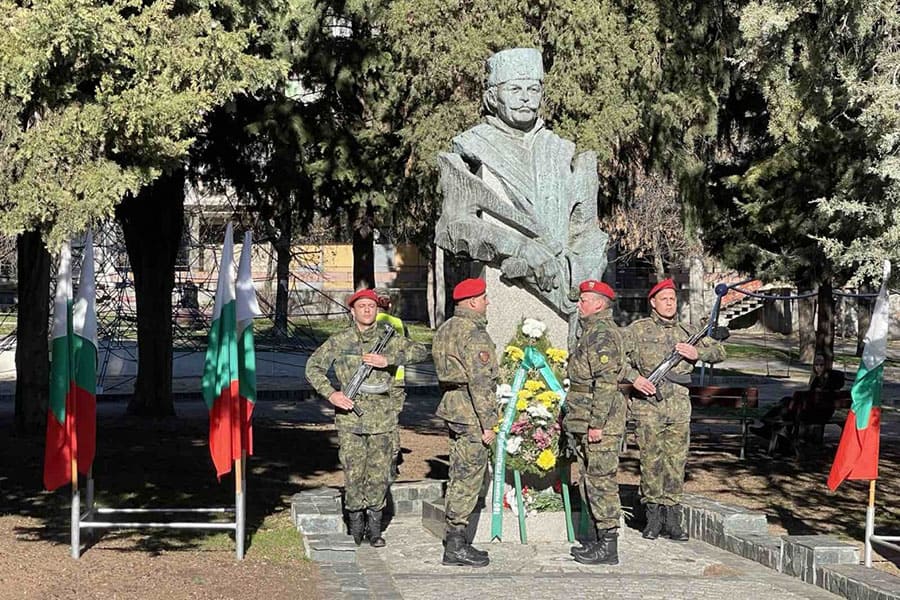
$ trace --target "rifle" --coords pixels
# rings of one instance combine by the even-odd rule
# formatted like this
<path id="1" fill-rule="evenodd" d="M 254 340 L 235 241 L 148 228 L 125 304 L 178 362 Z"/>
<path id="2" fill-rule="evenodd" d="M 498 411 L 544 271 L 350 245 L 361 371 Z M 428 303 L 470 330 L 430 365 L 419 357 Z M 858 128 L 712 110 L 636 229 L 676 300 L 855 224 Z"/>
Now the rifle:
<path id="1" fill-rule="evenodd" d="M 373 366 L 368 364 L 362 363 L 357 369 L 347 384 L 342 391 L 349 398 L 354 401 L 361 387 L 373 370 Z M 389 324 L 387 324 L 383 327 L 381 335 L 376 342 L 370 353 L 375 354 L 381 354 L 395 333 L 395 329 Z M 352 410 L 358 417 L 362 417 L 365 412 L 354 403 Z"/>
<path id="2" fill-rule="evenodd" d="M 715 289 L 717 297 L 710 315 L 708 325 L 688 338 L 685 343 L 694 345 L 707 336 L 719 341 L 725 340 L 729 335 L 727 327 L 718 327 L 717 323 L 722 299 L 730 287 L 724 284 L 718 284 Z M 683 360 L 682 356 L 673 348 L 668 356 L 659 363 L 647 377 L 657 387 L 673 368 Z M 659 392 L 656 397 L 659 398 Z"/>

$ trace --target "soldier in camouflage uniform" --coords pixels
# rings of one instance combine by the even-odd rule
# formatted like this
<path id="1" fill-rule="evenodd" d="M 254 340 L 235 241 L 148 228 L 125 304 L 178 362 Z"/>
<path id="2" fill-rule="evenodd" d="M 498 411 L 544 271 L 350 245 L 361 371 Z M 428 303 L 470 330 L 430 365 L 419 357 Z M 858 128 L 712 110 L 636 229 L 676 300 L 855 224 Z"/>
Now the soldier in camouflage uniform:
<path id="1" fill-rule="evenodd" d="M 405 379 L 405 365 L 399 365 L 393 369 L 394 377 L 390 392 L 391 399 L 394 403 L 396 420 L 392 432 L 392 457 L 391 482 L 395 481 L 399 473 L 399 465 L 402 460 L 401 451 L 399 418 L 406 400 Z M 402 320 L 391 313 L 393 302 L 387 289 L 380 288 L 375 290 L 378 297 L 378 314 L 376 318 L 376 323 L 384 323 L 393 327 L 397 336 L 409 337 L 408 329 Z"/>
<path id="2" fill-rule="evenodd" d="M 677 303 L 675 285 L 671 278 L 654 285 L 649 294 L 652 316 L 635 321 L 628 328 L 635 345 L 635 359 L 638 370 L 647 375 L 674 350 L 684 358 L 657 387 L 634 385 L 642 393 L 631 400 L 631 412 L 637 423 L 637 437 L 640 450 L 641 485 L 642 502 L 646 507 L 647 524 L 643 532 L 643 538 L 655 539 L 662 533 L 675 541 L 686 541 L 688 536 L 682 525 L 682 500 L 685 466 L 689 447 L 691 408 L 688 387 L 694 364 L 699 358 L 712 364 L 724 359 L 724 351 L 720 343 L 706 339 L 699 343 L 699 349 L 684 342 L 692 333 L 677 321 Z"/>
<path id="3" fill-rule="evenodd" d="M 381 355 L 368 352 L 383 333 L 375 324 L 378 298 L 372 290 L 361 290 L 349 298 L 347 303 L 353 317 L 353 325 L 333 335 L 309 357 L 306 367 L 306 378 L 315 390 L 335 407 L 335 419 L 339 440 L 339 458 L 345 474 L 345 506 L 349 514 L 350 531 L 356 543 L 361 544 L 367 526 L 371 546 L 380 547 L 386 545 L 381 533 L 382 514 L 391 477 L 393 438 L 396 416 L 395 404 L 390 395 L 393 378 L 392 366 L 420 362 L 427 360 L 428 352 L 425 346 L 395 334 Z M 363 362 L 374 367 L 354 401 L 333 386 L 327 374 L 332 365 L 340 389 L 346 385 Z M 352 412 L 355 403 L 363 412 L 361 417 Z"/>
<path id="4" fill-rule="evenodd" d="M 448 424 L 450 440 L 449 461 L 449 480 L 446 495 L 446 532 L 443 564 L 476 567 L 486 566 L 490 561 L 486 552 L 475 549 L 467 540 L 465 531 L 483 485 L 489 458 L 489 448 L 495 437 L 493 428 L 497 421 L 496 395 L 499 373 L 495 345 L 486 330 L 485 312 L 488 302 L 483 279 L 466 279 L 454 288 L 453 295 L 456 305 L 454 316 L 445 322 L 435 333 L 432 350 L 438 379 L 444 393 L 436 414 Z"/>
<path id="5" fill-rule="evenodd" d="M 583 564 L 618 564 L 617 532 L 621 511 L 617 480 L 618 454 L 625 426 L 626 400 L 618 388 L 618 383 L 637 375 L 630 367 L 630 346 L 627 336 L 612 319 L 611 303 L 616 295 L 611 287 L 600 281 L 588 280 L 580 283 L 578 307 L 583 332 L 570 355 L 568 365 L 569 390 L 567 394 L 564 427 L 568 436 L 574 438 L 581 480 L 581 490 L 585 504 L 589 508 L 597 533 L 597 541 L 570 549 L 576 561 Z"/>

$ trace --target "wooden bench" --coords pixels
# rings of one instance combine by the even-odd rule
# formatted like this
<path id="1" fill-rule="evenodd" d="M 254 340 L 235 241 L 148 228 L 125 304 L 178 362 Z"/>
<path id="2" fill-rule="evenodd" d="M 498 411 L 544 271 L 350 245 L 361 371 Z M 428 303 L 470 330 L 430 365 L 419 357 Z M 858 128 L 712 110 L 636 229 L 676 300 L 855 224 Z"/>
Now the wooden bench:
<path id="1" fill-rule="evenodd" d="M 759 416 L 759 401 L 758 388 L 754 387 L 694 386 L 689 386 L 689 392 L 692 409 L 691 422 L 738 422 L 741 427 L 741 437 L 740 458 L 745 459 L 749 424 Z M 620 390 L 627 396 L 632 395 L 633 389 L 631 385 L 620 385 Z M 635 422 L 630 419 L 626 426 L 626 433 L 635 429 Z M 627 446 L 623 435 L 622 451 L 626 450 Z"/>
<path id="2" fill-rule="evenodd" d="M 689 390 L 692 409 L 692 422 L 739 422 L 741 429 L 741 436 L 740 459 L 745 459 L 749 424 L 759 416 L 759 400 L 758 387 L 695 386 L 690 386 Z"/>
<path id="3" fill-rule="evenodd" d="M 826 425 L 833 424 L 843 427 L 847 413 L 835 411 L 850 408 L 852 401 L 850 390 L 826 391 L 798 391 L 793 394 L 779 416 L 774 419 L 767 419 L 767 424 L 772 426 L 768 450 L 770 454 L 775 452 L 779 438 L 784 438 L 797 454 L 801 445 L 806 442 L 822 446 L 824 439 L 824 430 Z"/>

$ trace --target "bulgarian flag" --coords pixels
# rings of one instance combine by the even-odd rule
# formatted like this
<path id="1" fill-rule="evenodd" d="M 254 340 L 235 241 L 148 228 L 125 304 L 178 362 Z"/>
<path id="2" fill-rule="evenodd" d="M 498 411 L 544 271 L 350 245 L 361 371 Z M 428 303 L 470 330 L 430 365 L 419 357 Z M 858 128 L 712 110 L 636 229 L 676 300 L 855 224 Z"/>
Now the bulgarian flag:
<path id="1" fill-rule="evenodd" d="M 202 394 L 210 414 L 209 444 L 211 456 L 219 478 L 231 471 L 233 461 L 241 458 L 244 450 L 251 451 L 252 437 L 250 418 L 255 397 L 255 357 L 253 351 L 251 319 L 259 313 L 250 278 L 250 244 L 245 236 L 246 272 L 240 295 L 236 298 L 233 258 L 233 227 L 228 223 L 219 269 L 217 288 L 202 381 Z M 239 337 L 238 313 L 244 324 Z M 241 383 L 242 372 L 246 381 Z"/>
<path id="2" fill-rule="evenodd" d="M 256 399 L 256 366 L 253 333 L 253 319 L 261 315 L 253 282 L 251 265 L 252 253 L 252 232 L 246 231 L 244 237 L 237 281 L 236 295 L 237 347 L 239 386 L 239 400 L 241 431 L 241 446 L 248 454 L 253 455 L 252 414 Z"/>
<path id="3" fill-rule="evenodd" d="M 77 461 L 77 471 L 87 475 L 94 459 L 96 444 L 96 397 L 97 329 L 95 302 L 95 286 L 92 235 L 90 231 L 86 236 L 78 295 L 74 302 L 72 292 L 72 270 L 70 245 L 67 241 L 61 249 L 52 327 L 50 397 L 48 409 L 44 469 L 44 484 L 46 489 L 53 490 L 72 481 L 72 463 Z"/>
<path id="4" fill-rule="evenodd" d="M 852 403 L 842 434 L 835 458 L 827 482 L 828 487 L 833 491 L 846 479 L 855 480 L 877 480 L 880 433 L 881 399 L 884 363 L 886 357 L 887 337 L 889 326 L 889 304 L 887 286 L 890 273 L 890 262 L 885 260 L 883 280 L 866 337 L 862 359 L 851 391 Z"/>

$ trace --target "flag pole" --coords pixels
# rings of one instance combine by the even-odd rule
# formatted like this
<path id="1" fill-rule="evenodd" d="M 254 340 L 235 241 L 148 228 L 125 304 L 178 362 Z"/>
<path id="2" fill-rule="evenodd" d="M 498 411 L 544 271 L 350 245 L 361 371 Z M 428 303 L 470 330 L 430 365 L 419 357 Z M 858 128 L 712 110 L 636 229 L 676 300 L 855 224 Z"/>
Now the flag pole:
<path id="1" fill-rule="evenodd" d="M 235 499 L 236 537 L 236 554 L 237 560 L 242 560 L 244 555 L 244 513 L 243 466 L 245 454 L 242 451 L 242 456 L 234 461 L 235 467 Z"/>
<path id="2" fill-rule="evenodd" d="M 80 497 L 78 484 L 77 433 L 77 414 L 75 392 L 75 353 L 72 300 L 67 301 L 67 340 L 68 362 L 68 392 L 66 400 L 67 433 L 71 456 L 70 462 L 72 491 L 71 514 L 71 546 L 72 557 L 76 559 L 80 558 Z M 71 418 L 68 416 L 71 410 Z"/>
<path id="3" fill-rule="evenodd" d="M 871 539 L 874 534 L 875 495 L 876 482 L 873 478 L 869 484 L 868 504 L 866 514 L 865 535 L 864 562 L 866 567 L 872 568 L 872 546 Z"/>

